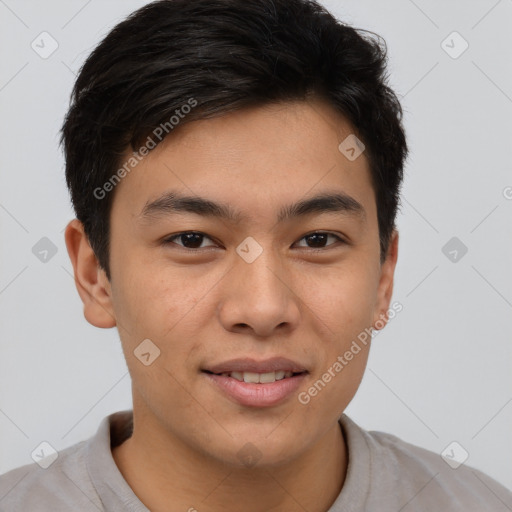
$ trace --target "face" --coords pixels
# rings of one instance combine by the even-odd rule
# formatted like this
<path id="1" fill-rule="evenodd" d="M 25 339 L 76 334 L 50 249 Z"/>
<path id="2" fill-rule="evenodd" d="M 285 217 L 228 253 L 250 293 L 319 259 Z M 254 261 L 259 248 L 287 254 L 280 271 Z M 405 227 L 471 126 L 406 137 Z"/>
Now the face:
<path id="1" fill-rule="evenodd" d="M 110 283 L 105 280 L 104 305 L 115 319 L 133 384 L 134 411 L 141 426 L 227 464 L 240 465 L 248 455 L 263 465 L 289 461 L 315 444 L 336 422 L 358 389 L 367 361 L 370 336 L 361 337 L 376 321 L 383 319 L 391 298 L 397 239 L 393 240 L 390 258 L 381 266 L 375 197 L 365 153 L 351 162 L 337 147 L 354 130 L 326 104 L 316 101 L 260 107 L 185 125 L 146 156 L 116 187 L 111 216 Z M 85 315 L 94 324 L 96 312 L 92 309 Z"/>

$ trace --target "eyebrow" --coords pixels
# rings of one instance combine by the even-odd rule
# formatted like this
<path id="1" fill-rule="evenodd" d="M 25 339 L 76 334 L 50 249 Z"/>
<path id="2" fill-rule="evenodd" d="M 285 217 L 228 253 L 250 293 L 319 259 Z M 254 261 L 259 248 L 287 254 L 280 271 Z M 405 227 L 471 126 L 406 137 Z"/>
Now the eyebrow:
<path id="1" fill-rule="evenodd" d="M 236 211 L 229 205 L 196 196 L 187 196 L 174 191 L 168 191 L 151 202 L 146 202 L 138 218 L 142 221 L 159 218 L 182 212 L 195 214 L 206 217 L 212 217 L 230 221 L 234 223 L 239 223 L 248 217 L 242 213 Z M 336 213 L 354 217 L 366 223 L 366 212 L 362 204 L 351 196 L 343 192 L 326 192 L 299 201 L 281 208 L 277 218 L 278 223 L 294 218 L 306 216 L 315 213 Z"/>

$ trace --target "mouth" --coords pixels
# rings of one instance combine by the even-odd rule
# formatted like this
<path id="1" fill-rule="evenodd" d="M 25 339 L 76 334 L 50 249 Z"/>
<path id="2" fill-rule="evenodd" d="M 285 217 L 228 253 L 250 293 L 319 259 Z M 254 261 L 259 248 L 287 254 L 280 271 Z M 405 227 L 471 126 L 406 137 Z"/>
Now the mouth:
<path id="1" fill-rule="evenodd" d="M 215 373 L 207 370 L 203 370 L 205 373 L 234 379 L 240 382 L 258 384 L 266 384 L 290 378 L 307 373 L 306 371 L 293 372 L 291 371 L 280 370 L 262 373 L 245 371 L 245 372 L 238 371 Z"/>
<path id="2" fill-rule="evenodd" d="M 263 361 L 258 361 L 251 359 L 236 359 L 201 369 L 201 373 L 206 377 L 208 382 L 212 384 L 214 388 L 231 401 L 246 407 L 266 407 L 278 405 L 295 393 L 304 381 L 309 373 L 306 368 L 295 362 L 285 358 L 274 358 Z"/>

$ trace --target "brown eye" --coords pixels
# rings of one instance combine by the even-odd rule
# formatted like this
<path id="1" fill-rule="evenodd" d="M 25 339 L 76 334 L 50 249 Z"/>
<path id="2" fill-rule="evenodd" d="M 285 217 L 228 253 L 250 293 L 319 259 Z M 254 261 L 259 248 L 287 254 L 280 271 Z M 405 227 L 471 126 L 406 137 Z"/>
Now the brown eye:
<path id="1" fill-rule="evenodd" d="M 202 245 L 205 239 L 212 240 L 204 234 L 199 232 L 184 232 L 172 236 L 164 240 L 164 244 L 174 243 L 183 247 L 187 249 L 197 249 L 207 247 Z"/>
<path id="2" fill-rule="evenodd" d="M 333 238 L 337 241 L 344 243 L 344 241 L 338 236 L 332 233 L 318 232 L 314 232 L 316 233 L 311 233 L 303 237 L 300 241 L 305 240 L 307 245 L 306 246 L 302 245 L 301 247 L 306 247 L 314 249 L 320 249 L 328 247 L 335 244 L 331 243 L 327 244 L 329 237 Z"/>

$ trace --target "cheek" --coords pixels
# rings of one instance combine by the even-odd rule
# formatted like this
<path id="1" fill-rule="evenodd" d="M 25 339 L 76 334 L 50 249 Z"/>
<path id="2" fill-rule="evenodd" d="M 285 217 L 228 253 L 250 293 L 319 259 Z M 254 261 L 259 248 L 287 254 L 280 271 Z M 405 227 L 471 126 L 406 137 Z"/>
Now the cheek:
<path id="1" fill-rule="evenodd" d="M 184 380 L 185 360 L 196 338 L 187 326 L 198 302 L 197 295 L 171 278 L 165 278 L 163 272 L 149 272 L 145 274 L 132 272 L 132 278 L 125 281 L 122 286 L 117 287 L 115 297 L 116 306 L 115 310 L 125 358 L 132 380 L 132 384 L 145 403 L 151 403 L 156 410 L 162 404 L 173 409 L 187 410 L 190 399 L 183 392 L 181 384 Z"/>
<path id="2" fill-rule="evenodd" d="M 343 267 L 308 280 L 308 285 L 303 291 L 305 304 L 315 313 L 317 318 L 326 328 L 326 332 L 337 339 L 336 345 L 341 349 L 340 344 L 352 336 L 354 337 L 371 324 L 373 316 L 373 305 L 376 299 L 375 288 L 372 277 L 366 268 L 351 269 Z"/>
<path id="3" fill-rule="evenodd" d="M 324 333 L 321 353 L 316 354 L 319 365 L 315 370 L 314 380 L 315 387 L 307 392 L 311 391 L 311 408 L 320 414 L 322 408 L 341 405 L 347 406 L 357 389 L 366 367 L 371 339 L 371 332 L 373 305 L 375 298 L 375 288 L 371 272 L 359 267 L 350 272 L 345 268 L 316 280 L 316 288 L 313 281 L 309 283 L 315 292 L 308 295 L 308 305 L 314 313 L 317 320 L 316 333 L 323 326 Z"/>
<path id="4" fill-rule="evenodd" d="M 175 376 L 180 382 L 184 380 L 192 367 L 188 363 L 204 339 L 197 335 L 206 322 L 211 322 L 212 313 L 211 298 L 218 275 L 207 279 L 191 275 L 184 270 L 178 271 L 168 268 L 157 269 L 153 267 L 151 272 L 126 272 L 126 278 L 119 286 L 113 287 L 116 317 L 128 366 L 134 374 L 134 380 L 147 380 L 148 386 L 158 378 L 172 386 L 178 384 L 172 380 L 167 372 Z M 145 339 L 151 340 L 157 348 L 158 358 L 148 367 L 143 366 L 134 353 Z"/>
<path id="5" fill-rule="evenodd" d="M 187 286 L 183 279 L 178 276 L 169 275 L 169 269 L 160 271 L 153 268 L 151 272 L 145 272 L 135 268 L 122 279 L 120 285 L 114 288 L 114 305 L 116 318 L 133 341 L 140 338 L 152 338 L 163 341 L 195 307 L 198 302 L 198 291 L 193 289 L 191 285 Z"/>

